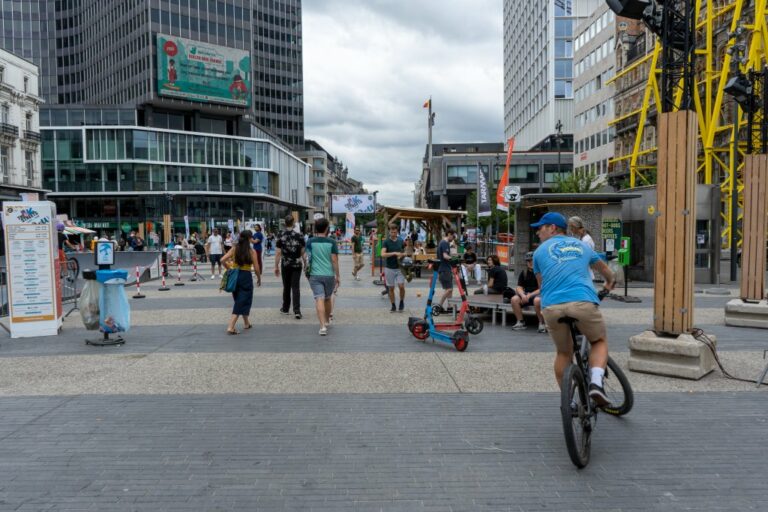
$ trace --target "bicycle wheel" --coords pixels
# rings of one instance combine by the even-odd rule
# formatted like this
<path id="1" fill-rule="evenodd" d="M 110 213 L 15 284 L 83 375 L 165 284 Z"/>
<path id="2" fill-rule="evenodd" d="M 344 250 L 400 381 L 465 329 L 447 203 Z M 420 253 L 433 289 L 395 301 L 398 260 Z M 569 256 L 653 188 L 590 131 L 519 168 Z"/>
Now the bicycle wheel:
<path id="1" fill-rule="evenodd" d="M 616 416 L 621 416 L 626 414 L 633 408 L 633 391 L 627 378 L 620 366 L 609 356 L 603 384 L 605 392 L 610 402 L 609 406 L 601 408 L 605 413 Z"/>
<path id="2" fill-rule="evenodd" d="M 579 468 L 585 467 L 589 463 L 591 440 L 591 427 L 589 413 L 588 399 L 584 377 L 578 366 L 572 364 L 564 371 L 561 388 L 561 410 L 565 440 L 569 455 L 573 463 Z"/>

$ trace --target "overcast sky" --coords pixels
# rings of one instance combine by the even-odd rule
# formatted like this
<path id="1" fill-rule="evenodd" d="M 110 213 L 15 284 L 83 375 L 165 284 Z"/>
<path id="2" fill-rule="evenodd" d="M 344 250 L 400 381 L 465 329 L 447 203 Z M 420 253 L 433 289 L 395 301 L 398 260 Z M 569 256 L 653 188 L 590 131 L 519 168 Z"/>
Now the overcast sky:
<path id="1" fill-rule="evenodd" d="M 427 137 L 427 111 L 422 106 L 431 94 L 436 118 L 433 134 L 433 142 L 499 142 L 503 140 L 503 59 L 502 0 L 303 0 L 303 19 L 305 137 L 319 142 L 328 152 L 342 160 L 349 168 L 351 176 L 364 182 L 369 191 L 379 190 L 379 203 L 412 207 L 412 190 L 420 175 Z"/>

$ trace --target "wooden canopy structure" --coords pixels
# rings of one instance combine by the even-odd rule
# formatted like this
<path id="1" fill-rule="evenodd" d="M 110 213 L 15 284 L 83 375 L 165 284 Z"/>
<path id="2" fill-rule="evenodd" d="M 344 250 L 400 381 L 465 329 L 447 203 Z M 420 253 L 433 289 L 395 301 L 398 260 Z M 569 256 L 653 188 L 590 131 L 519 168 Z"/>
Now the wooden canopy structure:
<path id="1" fill-rule="evenodd" d="M 461 229 L 463 218 L 467 216 L 467 211 L 455 210 L 446 210 L 426 209 L 386 206 L 381 205 L 378 210 L 380 214 L 382 212 L 386 224 L 394 223 L 404 220 L 414 222 L 425 229 L 429 238 L 436 240 L 440 239 L 443 230 L 454 226 L 458 233 Z"/>

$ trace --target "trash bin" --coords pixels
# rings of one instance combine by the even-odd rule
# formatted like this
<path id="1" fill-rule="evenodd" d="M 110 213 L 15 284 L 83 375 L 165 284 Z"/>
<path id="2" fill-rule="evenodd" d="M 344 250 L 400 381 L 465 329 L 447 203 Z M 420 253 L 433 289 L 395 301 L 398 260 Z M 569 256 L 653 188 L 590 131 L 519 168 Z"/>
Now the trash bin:
<path id="1" fill-rule="evenodd" d="M 96 279 L 101 286 L 99 297 L 99 329 L 106 334 L 126 332 L 130 329 L 130 307 L 124 288 L 127 281 L 128 274 L 127 270 L 97 270 Z"/>
<path id="2" fill-rule="evenodd" d="M 82 271 L 85 282 L 78 303 L 78 307 L 84 326 L 89 330 L 95 330 L 99 329 L 99 322 L 100 318 L 99 311 L 99 301 L 101 285 L 96 281 L 96 271 L 86 269 Z"/>

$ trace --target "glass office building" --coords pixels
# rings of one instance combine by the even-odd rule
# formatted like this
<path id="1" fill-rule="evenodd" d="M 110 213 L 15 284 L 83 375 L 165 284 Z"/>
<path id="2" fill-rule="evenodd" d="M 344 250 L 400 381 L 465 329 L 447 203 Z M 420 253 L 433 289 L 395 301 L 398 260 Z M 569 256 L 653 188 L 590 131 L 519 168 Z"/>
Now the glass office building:
<path id="1" fill-rule="evenodd" d="M 164 213 L 172 214 L 175 231 L 184 231 L 184 215 L 188 218 L 192 230 L 199 229 L 204 221 L 209 228 L 213 219 L 217 227 L 225 227 L 229 219 L 264 219 L 270 223 L 296 210 L 304 210 L 308 203 L 309 166 L 272 141 L 261 139 L 157 128 L 135 125 L 136 112 L 129 109 L 68 109 L 47 112 L 41 120 L 43 187 L 52 191 L 47 196 L 56 203 L 58 212 L 67 214 L 87 227 L 109 232 L 127 226 L 135 230 L 141 222 L 149 230 L 160 232 Z"/>

